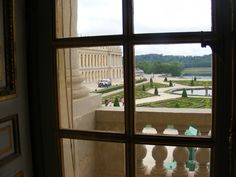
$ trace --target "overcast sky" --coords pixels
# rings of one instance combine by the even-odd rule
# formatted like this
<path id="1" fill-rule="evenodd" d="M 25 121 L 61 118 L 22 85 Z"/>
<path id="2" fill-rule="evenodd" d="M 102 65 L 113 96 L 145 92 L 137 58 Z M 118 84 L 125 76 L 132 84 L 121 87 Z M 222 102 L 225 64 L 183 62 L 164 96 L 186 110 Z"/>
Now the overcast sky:
<path id="1" fill-rule="evenodd" d="M 134 29 L 135 33 L 174 32 L 201 31 L 211 31 L 211 0 L 134 0 Z M 79 35 L 88 36 L 97 35 L 122 34 L 122 0 L 78 0 L 78 26 L 77 26 Z M 155 53 L 167 55 L 202 55 L 212 53 L 209 47 L 205 48 L 201 48 L 199 44 L 192 44 L 190 45 L 164 45 L 138 46 L 135 48 L 136 54 L 140 54 Z"/>

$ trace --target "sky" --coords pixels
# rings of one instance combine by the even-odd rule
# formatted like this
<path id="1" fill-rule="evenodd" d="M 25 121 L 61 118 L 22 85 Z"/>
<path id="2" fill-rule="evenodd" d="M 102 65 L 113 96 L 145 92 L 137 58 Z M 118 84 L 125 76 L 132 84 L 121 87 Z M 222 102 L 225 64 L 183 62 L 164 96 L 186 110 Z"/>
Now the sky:
<path id="1" fill-rule="evenodd" d="M 175 32 L 187 32 L 211 31 L 211 0 L 134 0 L 134 33 L 152 33 Z M 78 21 L 77 28 L 79 36 L 107 35 L 118 34 L 122 34 L 122 0 L 78 0 Z M 210 54 L 211 52 L 210 48 L 201 48 L 199 44 L 182 45 L 159 45 L 139 46 L 135 47 L 136 54 L 156 53 L 166 55 L 201 55 Z"/>

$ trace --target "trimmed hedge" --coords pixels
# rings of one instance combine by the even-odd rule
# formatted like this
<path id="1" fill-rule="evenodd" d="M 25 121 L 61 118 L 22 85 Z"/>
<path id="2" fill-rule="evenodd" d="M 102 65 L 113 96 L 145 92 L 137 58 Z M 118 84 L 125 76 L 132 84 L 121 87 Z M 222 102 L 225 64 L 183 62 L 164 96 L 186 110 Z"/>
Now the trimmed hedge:
<path id="1" fill-rule="evenodd" d="M 106 93 L 120 89 L 124 88 L 123 87 L 123 83 L 122 85 L 118 85 L 109 87 L 107 88 L 101 89 L 95 92 L 98 93 L 102 93 L 102 94 Z M 143 78 L 145 79 L 136 80 L 136 84 L 139 83 L 147 81 L 147 79 Z"/>

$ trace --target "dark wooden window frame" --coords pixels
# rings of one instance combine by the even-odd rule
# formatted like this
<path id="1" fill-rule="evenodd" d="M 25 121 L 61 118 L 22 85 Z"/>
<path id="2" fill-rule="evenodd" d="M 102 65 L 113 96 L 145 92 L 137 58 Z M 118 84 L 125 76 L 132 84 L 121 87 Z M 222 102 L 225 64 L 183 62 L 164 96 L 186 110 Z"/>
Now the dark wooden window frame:
<path id="1" fill-rule="evenodd" d="M 55 14 L 53 1 L 39 0 L 33 3 L 29 1 L 29 9 L 37 10 L 27 12 L 33 16 L 28 17 L 29 31 L 29 39 L 37 40 L 31 43 L 29 56 L 36 60 L 29 60 L 29 82 L 31 83 L 30 90 L 31 116 L 34 119 L 31 121 L 33 137 L 32 138 L 33 152 L 40 152 L 42 155 L 34 155 L 35 173 L 39 176 L 61 176 L 60 151 L 60 145 L 61 138 L 70 138 L 75 139 L 125 143 L 126 155 L 126 177 L 135 177 L 135 144 L 158 144 L 180 146 L 189 146 L 208 147 L 212 148 L 211 171 L 212 177 L 229 176 L 229 135 L 230 119 L 232 115 L 232 85 L 234 84 L 228 81 L 232 81 L 232 29 L 231 18 L 232 14 L 230 0 L 212 0 L 213 28 L 213 32 L 198 32 L 150 34 L 133 34 L 133 15 L 132 0 L 123 0 L 123 35 L 117 35 L 76 38 L 56 39 L 55 34 Z M 182 137 L 162 136 L 152 136 L 135 134 L 135 128 L 134 82 L 134 73 L 133 46 L 137 44 L 180 44 L 182 43 L 200 43 L 203 45 L 210 45 L 214 53 L 214 83 L 213 88 L 215 92 L 213 99 L 213 117 L 212 138 L 207 138 Z M 130 76 L 125 78 L 125 96 L 126 100 L 125 115 L 125 134 L 95 132 L 63 129 L 59 129 L 59 124 L 57 107 L 56 58 L 55 52 L 59 48 L 102 46 L 107 46 L 110 45 L 122 45 L 124 49 L 124 56 L 126 59 L 124 65 L 124 74 Z M 44 15 L 41 11 L 42 7 L 49 17 Z M 38 144 L 42 148 L 39 151 Z"/>

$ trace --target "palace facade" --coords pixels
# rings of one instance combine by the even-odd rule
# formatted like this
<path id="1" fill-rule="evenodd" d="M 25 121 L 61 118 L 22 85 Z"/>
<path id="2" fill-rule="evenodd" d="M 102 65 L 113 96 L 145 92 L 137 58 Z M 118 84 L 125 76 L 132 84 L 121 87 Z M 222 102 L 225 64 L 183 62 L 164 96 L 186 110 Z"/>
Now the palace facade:
<path id="1" fill-rule="evenodd" d="M 106 78 L 113 79 L 123 78 L 123 63 L 122 52 L 120 47 L 109 46 L 107 47 L 88 47 L 80 48 L 77 50 L 77 54 L 79 62 L 79 69 L 84 78 L 84 82 L 97 82 L 98 80 Z"/>

